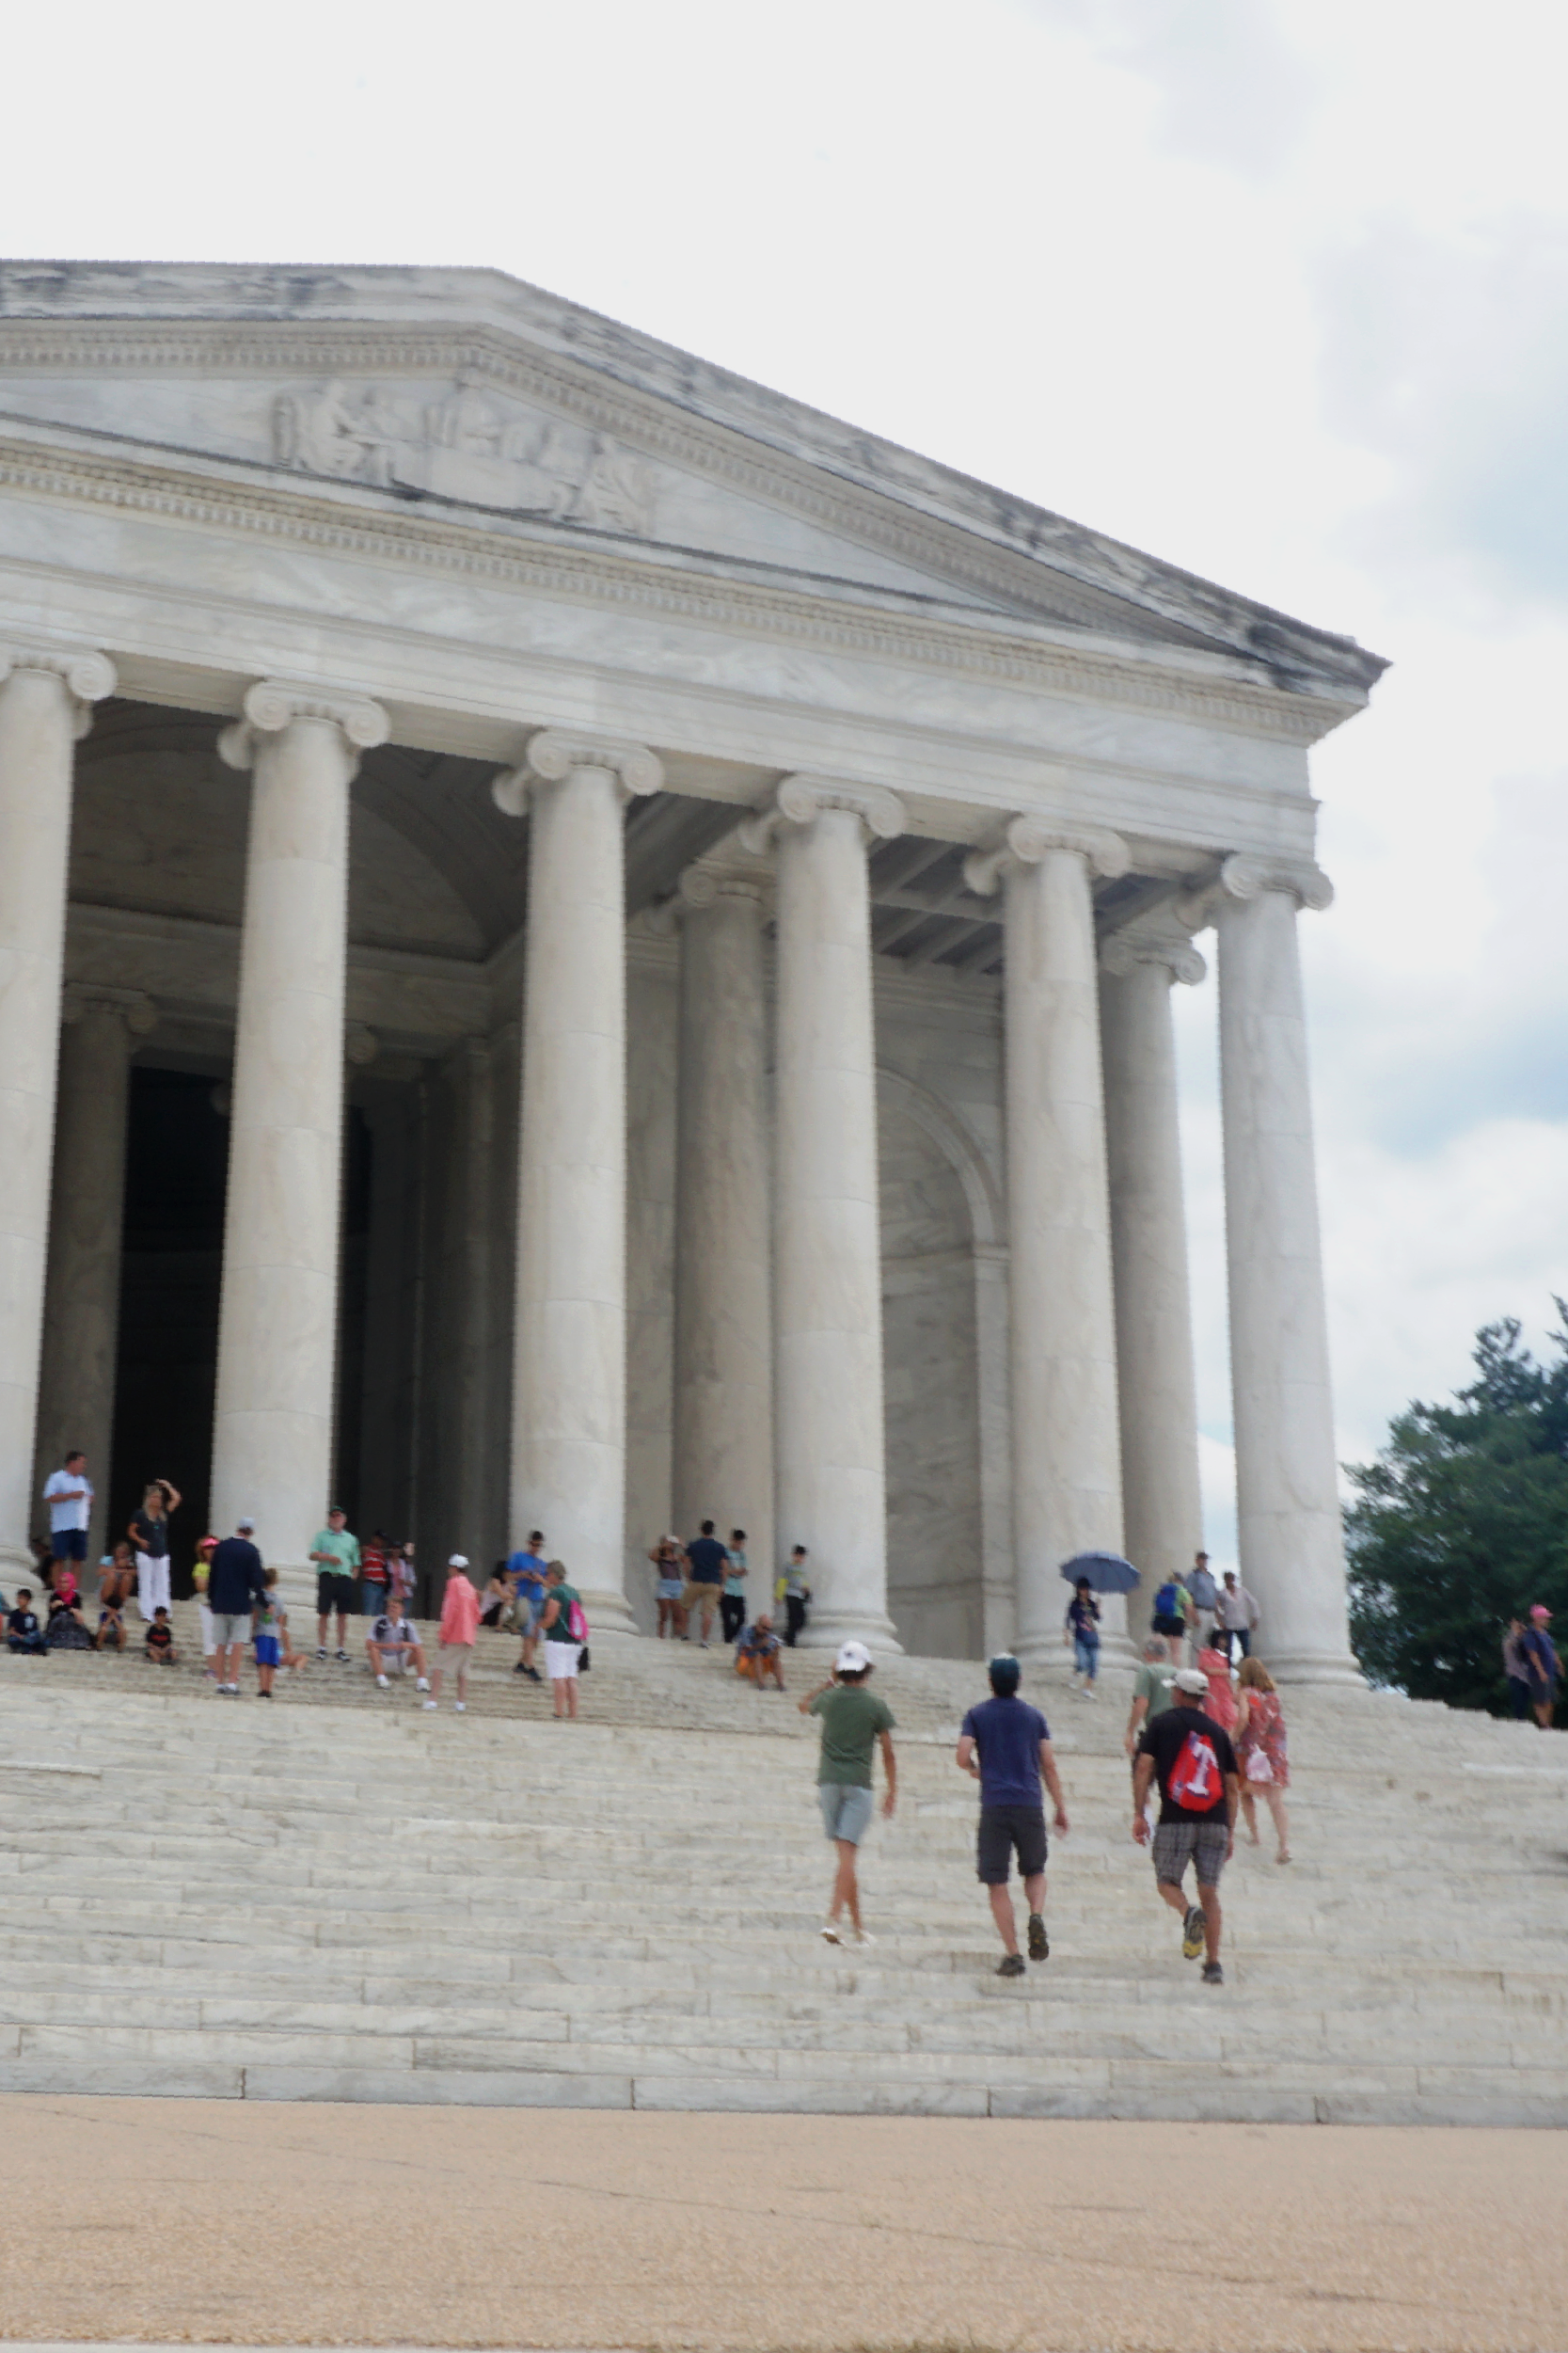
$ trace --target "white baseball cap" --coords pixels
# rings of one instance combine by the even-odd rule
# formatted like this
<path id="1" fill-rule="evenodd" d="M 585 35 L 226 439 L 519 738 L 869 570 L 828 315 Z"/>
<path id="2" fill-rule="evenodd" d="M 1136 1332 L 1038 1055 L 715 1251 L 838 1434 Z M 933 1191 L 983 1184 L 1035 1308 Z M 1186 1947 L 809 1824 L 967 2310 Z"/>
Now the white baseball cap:
<path id="1" fill-rule="evenodd" d="M 450 1557 L 447 1565 L 450 1568 L 466 1569 L 469 1565 L 467 1558 L 462 1555 L 455 1554 Z"/>
<path id="2" fill-rule="evenodd" d="M 1194 1696 L 1206 1694 L 1209 1689 L 1208 1677 L 1200 1670 L 1194 1668 L 1184 1668 L 1177 1672 L 1173 1678 L 1174 1686 L 1185 1694 Z"/>
<path id="3" fill-rule="evenodd" d="M 246 1514 L 240 1516 L 235 1524 L 237 1530 L 254 1530 L 256 1522 L 252 1516 Z"/>
<path id="4" fill-rule="evenodd" d="M 871 1668 L 872 1662 L 869 1652 L 862 1644 L 853 1641 L 846 1643 L 840 1649 L 835 1660 L 835 1671 L 842 1673 L 860 1673 Z"/>

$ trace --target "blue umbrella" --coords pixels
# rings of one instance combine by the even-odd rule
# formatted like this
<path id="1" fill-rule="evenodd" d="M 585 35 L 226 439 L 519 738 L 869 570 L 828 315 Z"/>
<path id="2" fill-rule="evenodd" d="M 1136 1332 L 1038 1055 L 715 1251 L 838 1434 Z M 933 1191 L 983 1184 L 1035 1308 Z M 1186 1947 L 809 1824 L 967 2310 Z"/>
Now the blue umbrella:
<path id="1" fill-rule="evenodd" d="M 1137 1587 L 1141 1582 L 1139 1572 L 1130 1562 L 1118 1555 L 1092 1551 L 1080 1554 L 1062 1564 L 1060 1573 L 1063 1579 L 1073 1584 L 1084 1579 L 1094 1591 L 1101 1593 L 1127 1593 Z"/>

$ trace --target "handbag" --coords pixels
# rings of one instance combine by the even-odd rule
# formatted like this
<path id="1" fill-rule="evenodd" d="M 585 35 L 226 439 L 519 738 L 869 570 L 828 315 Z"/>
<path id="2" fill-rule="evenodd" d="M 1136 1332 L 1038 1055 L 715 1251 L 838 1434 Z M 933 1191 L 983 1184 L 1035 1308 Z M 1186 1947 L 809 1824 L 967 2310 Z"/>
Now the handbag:
<path id="1" fill-rule="evenodd" d="M 589 1645 L 585 1642 L 580 1646 L 578 1664 L 578 1670 L 579 1675 L 587 1673 L 590 1669 L 591 1661 Z"/>
<path id="2" fill-rule="evenodd" d="M 1245 1776 L 1248 1782 L 1257 1785 L 1272 1784 L 1275 1778 L 1269 1758 L 1261 1748 L 1251 1749 L 1246 1758 Z"/>

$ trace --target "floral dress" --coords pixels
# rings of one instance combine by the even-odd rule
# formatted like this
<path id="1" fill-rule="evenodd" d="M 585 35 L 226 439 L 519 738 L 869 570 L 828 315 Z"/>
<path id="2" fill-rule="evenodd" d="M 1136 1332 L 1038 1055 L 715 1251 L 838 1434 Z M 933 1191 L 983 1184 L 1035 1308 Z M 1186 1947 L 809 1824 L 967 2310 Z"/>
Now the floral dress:
<path id="1" fill-rule="evenodd" d="M 1251 1689 L 1247 1693 L 1248 1712 L 1246 1725 L 1236 1744 L 1243 1787 L 1268 1784 L 1280 1788 L 1289 1786 L 1290 1777 L 1285 1727 L 1278 1694 Z M 1265 1776 L 1248 1770 L 1253 1754 L 1260 1754 L 1271 1769 Z"/>

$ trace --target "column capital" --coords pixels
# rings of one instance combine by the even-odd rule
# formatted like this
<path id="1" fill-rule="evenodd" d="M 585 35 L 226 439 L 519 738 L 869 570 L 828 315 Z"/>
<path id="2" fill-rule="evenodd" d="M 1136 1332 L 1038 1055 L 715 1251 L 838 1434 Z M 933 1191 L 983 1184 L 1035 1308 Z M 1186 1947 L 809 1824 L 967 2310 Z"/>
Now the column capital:
<path id="1" fill-rule="evenodd" d="M 72 700 L 75 736 L 80 739 L 91 726 L 91 705 L 115 693 L 118 680 L 114 664 L 102 650 L 78 644 L 22 639 L 0 640 L 0 685 L 16 671 L 40 671 L 61 677 Z"/>
<path id="2" fill-rule="evenodd" d="M 237 770 L 247 770 L 253 765 L 261 738 L 283 732 L 295 719 L 311 719 L 337 724 L 349 747 L 356 770 L 358 753 L 386 743 L 390 732 L 389 720 L 381 706 L 369 698 L 351 693 L 336 694 L 311 684 L 269 678 L 254 682 L 243 697 L 241 718 L 220 732 L 217 749 L 224 763 Z"/>
<path id="3" fill-rule="evenodd" d="M 62 994 L 61 1019 L 63 1025 L 74 1025 L 90 1013 L 109 1014 L 120 1019 L 131 1037 L 148 1036 L 157 1025 L 160 1015 L 152 999 L 144 993 L 133 990 L 68 982 Z"/>
<path id="4" fill-rule="evenodd" d="M 764 855 L 747 847 L 750 823 L 741 825 L 682 871 L 671 907 L 676 915 L 709 909 L 723 898 L 752 904 L 759 915 L 770 911 L 775 892 L 772 866 Z"/>
<path id="5" fill-rule="evenodd" d="M 541 784 L 561 782 L 576 770 L 602 770 L 615 776 L 623 800 L 644 797 L 660 790 L 664 781 L 663 763 L 647 746 L 610 738 L 578 736 L 561 730 L 541 728 L 529 739 L 521 762 L 514 769 L 499 772 L 492 781 L 491 793 L 496 806 L 511 817 L 524 816 L 530 797 Z"/>
<path id="6" fill-rule="evenodd" d="M 1310 859 L 1269 858 L 1244 852 L 1228 854 L 1208 880 L 1196 882 L 1184 897 L 1174 902 L 1178 915 L 1190 930 L 1205 930 L 1214 923 L 1220 907 L 1227 899 L 1245 904 L 1270 890 L 1292 896 L 1299 910 L 1325 911 L 1334 901 L 1334 886 L 1325 873 Z"/>
<path id="7" fill-rule="evenodd" d="M 1146 916 L 1134 920 L 1109 934 L 1101 945 L 1099 960 L 1101 972 L 1123 978 L 1140 965 L 1164 967 L 1171 981 L 1195 987 L 1207 977 L 1207 961 L 1192 944 L 1189 933 L 1166 904 Z"/>
<path id="8" fill-rule="evenodd" d="M 813 774 L 796 773 L 785 778 L 752 818 L 738 831 L 743 847 L 760 856 L 768 850 L 781 823 L 807 827 L 826 809 L 844 809 L 859 817 L 867 838 L 892 840 L 907 831 L 907 816 L 901 800 L 887 787 Z"/>
<path id="9" fill-rule="evenodd" d="M 1016 815 L 1004 826 L 1001 841 L 990 849 L 972 851 L 963 864 L 966 885 L 979 897 L 993 896 L 1005 872 L 1040 862 L 1050 851 L 1069 851 L 1081 857 L 1091 871 L 1112 880 L 1127 873 L 1131 857 L 1123 838 L 1108 829 L 1068 825 L 1031 815 Z"/>

